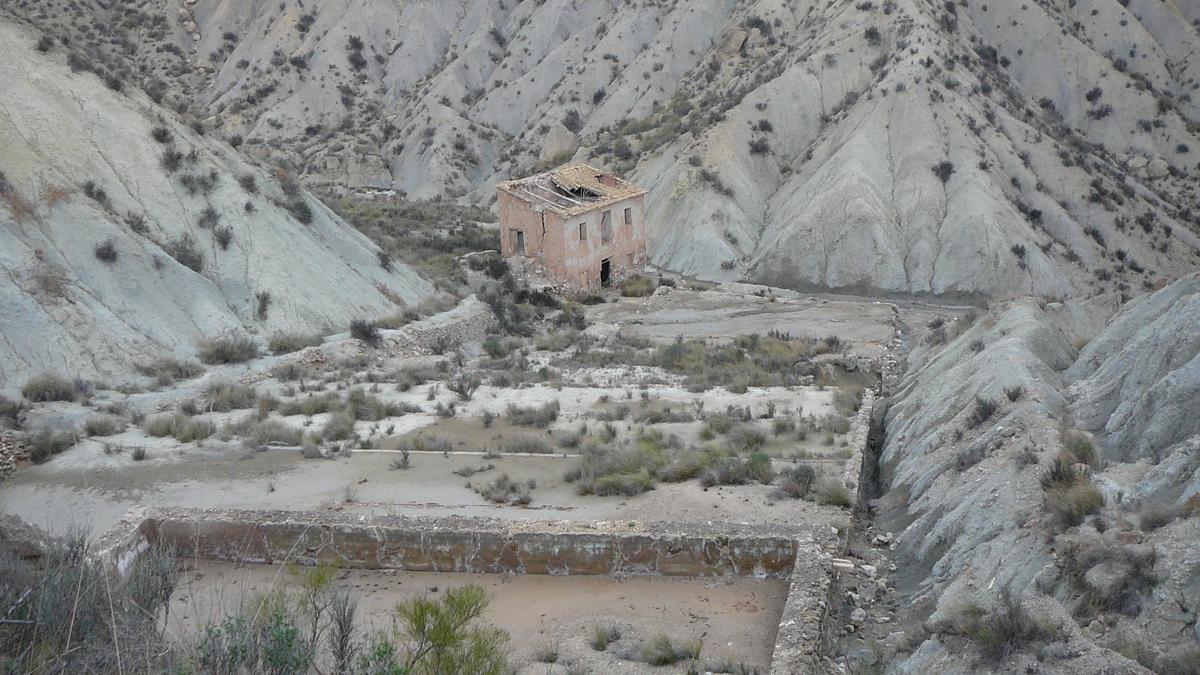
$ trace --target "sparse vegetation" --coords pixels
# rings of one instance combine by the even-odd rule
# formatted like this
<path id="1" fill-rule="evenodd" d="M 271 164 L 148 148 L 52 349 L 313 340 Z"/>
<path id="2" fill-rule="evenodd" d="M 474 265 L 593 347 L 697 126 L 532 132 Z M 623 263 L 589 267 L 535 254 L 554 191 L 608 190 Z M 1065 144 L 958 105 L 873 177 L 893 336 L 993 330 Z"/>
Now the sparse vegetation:
<path id="1" fill-rule="evenodd" d="M 973 406 L 967 419 L 966 424 L 969 429 L 974 429 L 980 426 L 989 420 L 999 408 L 999 404 L 994 399 L 987 399 L 977 396 Z"/>
<path id="2" fill-rule="evenodd" d="M 209 438 L 216 433 L 216 426 L 210 422 L 192 417 L 179 413 L 155 416 L 148 418 L 142 426 L 142 430 L 149 436 L 158 437 L 173 437 L 177 440 L 184 443 L 195 442 Z"/>
<path id="3" fill-rule="evenodd" d="M 1069 450 L 1065 449 L 1060 452 L 1051 465 L 1042 475 L 1040 480 L 1043 491 L 1043 503 L 1046 510 L 1064 527 L 1072 527 L 1081 524 L 1085 516 L 1099 511 L 1105 504 L 1104 495 L 1084 472 L 1076 470 L 1076 465 L 1079 461 Z"/>
<path id="4" fill-rule="evenodd" d="M 45 428 L 29 437 L 28 450 L 31 461 L 37 464 L 47 461 L 54 456 L 73 446 L 76 441 L 75 437 L 71 434 L 63 432 L 57 432 Z"/>
<path id="5" fill-rule="evenodd" d="M 657 284 L 653 278 L 644 276 L 631 276 L 622 280 L 620 284 L 620 291 L 622 296 L 631 297 L 640 297 L 649 296 L 657 288 Z"/>
<path id="6" fill-rule="evenodd" d="M 494 503 L 504 503 L 512 505 L 527 505 L 532 503 L 531 490 L 537 486 L 532 480 L 526 481 L 513 481 L 508 474 L 503 474 L 482 487 L 477 487 L 476 491 L 485 499 Z"/>
<path id="7" fill-rule="evenodd" d="M 560 405 L 556 399 L 535 407 L 524 407 L 513 404 L 509 404 L 506 410 L 506 416 L 512 424 L 520 426 L 532 426 L 538 428 L 546 428 L 558 418 Z"/>
<path id="8" fill-rule="evenodd" d="M 589 643 L 595 651 L 605 651 L 609 645 L 621 639 L 622 634 L 619 628 L 614 625 L 604 625 L 596 624 L 592 626 L 592 634 L 589 640 Z"/>
<path id="9" fill-rule="evenodd" d="M 371 346 L 377 346 L 381 338 L 379 329 L 374 322 L 363 320 L 353 320 L 350 325 L 350 333 L 351 337 Z"/>
<path id="10" fill-rule="evenodd" d="M 272 335 L 268 342 L 268 348 L 271 353 L 277 355 L 295 352 L 308 347 L 320 345 L 324 340 L 320 334 L 308 334 L 293 332 L 280 332 Z"/>
<path id="11" fill-rule="evenodd" d="M 121 418 L 110 415 L 91 416 L 85 423 L 85 435 L 93 437 L 100 437 L 111 436 L 122 432 L 125 428 L 124 422 Z"/>
<path id="12" fill-rule="evenodd" d="M 976 605 L 969 605 L 962 610 L 953 622 L 954 630 L 972 641 L 979 650 L 985 661 L 989 663 L 999 663 L 1015 653 L 1037 644 L 1058 640 L 1061 636 L 1060 630 L 1044 622 L 1034 619 L 1018 601 L 1006 592 L 1001 595 L 999 606 L 989 611 Z"/>
<path id="13" fill-rule="evenodd" d="M 154 378 L 161 387 L 172 383 L 177 380 L 188 379 L 199 376 L 204 370 L 202 366 L 196 363 L 181 361 L 168 357 L 163 357 L 147 363 L 138 364 L 136 368 L 138 372 L 145 376 Z"/>
<path id="14" fill-rule="evenodd" d="M 227 336 L 200 343 L 198 351 L 199 358 L 202 362 L 210 365 L 242 363 L 258 357 L 260 353 L 259 344 L 248 336 Z"/>
<path id="15" fill-rule="evenodd" d="M 227 382 L 219 382 L 208 385 L 204 395 L 204 406 L 206 411 L 215 412 L 227 412 L 233 410 L 250 408 L 255 405 L 257 394 L 254 386 Z"/>
<path id="16" fill-rule="evenodd" d="M 116 262 L 118 258 L 118 252 L 112 239 L 107 239 L 96 245 L 94 249 L 94 254 L 99 260 L 108 264 L 112 264 Z"/>
<path id="17" fill-rule="evenodd" d="M 672 665 L 681 661 L 698 659 L 702 648 L 702 643 L 698 640 L 677 643 L 664 633 L 653 638 L 643 646 L 641 654 L 645 662 L 653 666 L 663 666 Z"/>
<path id="18" fill-rule="evenodd" d="M 63 377 L 49 373 L 44 373 L 31 378 L 22 386 L 21 391 L 23 397 L 30 402 L 40 402 L 71 401 L 75 400 L 77 392 L 75 383 Z"/>
<path id="19" fill-rule="evenodd" d="M 451 379 L 446 382 L 446 389 L 456 394 L 462 401 L 470 401 L 475 392 L 481 384 L 479 378 L 475 375 L 464 370 L 457 373 Z"/>

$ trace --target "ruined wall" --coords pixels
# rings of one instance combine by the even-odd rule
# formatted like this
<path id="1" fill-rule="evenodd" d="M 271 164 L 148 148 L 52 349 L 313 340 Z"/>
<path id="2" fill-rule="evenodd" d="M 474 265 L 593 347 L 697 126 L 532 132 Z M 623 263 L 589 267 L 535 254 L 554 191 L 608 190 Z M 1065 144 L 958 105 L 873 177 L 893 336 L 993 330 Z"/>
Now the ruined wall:
<path id="1" fill-rule="evenodd" d="M 148 515 L 140 527 L 150 539 L 174 545 L 185 555 L 219 560 L 264 563 L 336 561 L 346 567 L 397 569 L 412 571 L 581 575 L 789 578 L 796 559 L 798 545 L 793 538 L 750 526 L 699 528 L 665 524 L 641 525 L 597 523 L 517 522 L 477 518 L 361 517 L 328 513 L 171 510 Z"/>
<path id="2" fill-rule="evenodd" d="M 380 331 L 386 350 L 393 355 L 413 355 L 434 353 L 440 349 L 456 349 L 465 344 L 482 342 L 495 327 L 497 322 L 491 307 L 471 294 L 452 309 L 393 331 Z"/>
<path id="3" fill-rule="evenodd" d="M 592 290 L 600 286 L 601 260 L 610 259 L 610 280 L 617 281 L 644 268 L 647 262 L 644 196 L 639 195 L 566 219 L 549 210 L 539 213 L 528 203 L 502 190 L 498 197 L 501 254 L 507 258 L 521 255 L 515 250 L 512 230 L 519 229 L 524 232 L 525 258 L 534 262 L 548 279 L 568 291 Z M 613 236 L 611 241 L 604 242 L 602 236 L 602 219 L 605 212 L 610 212 Z M 624 211 L 630 209 L 631 223 L 625 224 Z M 585 226 L 585 238 L 580 238 L 580 224 Z"/>
<path id="4" fill-rule="evenodd" d="M 21 437 L 15 432 L 0 430 L 0 481 L 15 472 L 17 463 L 28 458 L 28 449 Z"/>
<path id="5" fill-rule="evenodd" d="M 850 492 L 857 499 L 864 455 L 870 434 L 871 420 L 875 397 L 873 389 L 866 388 L 863 392 L 859 410 L 851 423 L 848 442 L 851 454 L 845 465 L 843 476 L 843 482 Z"/>
<path id="6" fill-rule="evenodd" d="M 640 195 L 574 217 L 556 230 L 555 240 L 547 241 L 557 247 L 547 252 L 547 265 L 558 265 L 561 271 L 550 268 L 551 277 L 563 280 L 580 289 L 594 289 L 600 286 L 600 266 L 603 259 L 610 259 L 610 279 L 614 282 L 645 267 L 646 261 L 646 249 L 644 197 Z M 611 213 L 613 237 L 609 242 L 602 242 L 602 219 L 605 212 Z M 626 224 L 624 218 L 624 209 L 631 209 L 632 223 Z M 585 225 L 586 239 L 581 240 L 579 234 L 580 224 Z"/>

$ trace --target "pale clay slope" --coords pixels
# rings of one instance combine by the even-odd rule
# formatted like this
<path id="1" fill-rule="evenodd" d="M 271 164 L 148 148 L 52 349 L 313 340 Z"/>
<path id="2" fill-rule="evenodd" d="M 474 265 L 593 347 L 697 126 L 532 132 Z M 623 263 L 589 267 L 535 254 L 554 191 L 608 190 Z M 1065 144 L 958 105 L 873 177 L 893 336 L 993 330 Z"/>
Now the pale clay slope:
<path id="1" fill-rule="evenodd" d="M 1137 287 L 1196 270 L 1200 241 L 1174 211 L 1197 202 L 1193 179 L 1152 174 L 1152 160 L 1194 173 L 1200 140 L 1186 125 L 1200 120 L 1200 108 L 1192 97 L 1200 72 L 1195 4 L 1170 0 L 1124 8 L 1115 0 L 1062 3 L 971 3 L 959 8 L 954 32 L 938 27 L 942 3 L 900 0 L 891 16 L 847 2 L 669 2 L 622 5 L 564 0 L 504 4 L 467 0 L 449 10 L 430 0 L 383 6 L 356 0 L 322 3 L 308 32 L 298 31 L 299 7 L 206 0 L 190 10 L 197 25 L 196 62 L 204 64 L 228 31 L 240 36 L 229 53 L 214 62 L 214 81 L 200 97 L 229 130 L 247 136 L 247 151 L 285 158 L 315 183 L 396 188 L 416 197 L 463 194 L 487 202 L 494 181 L 527 170 L 534 162 L 613 142 L 603 127 L 650 116 L 677 93 L 706 112 L 715 112 L 702 95 L 715 92 L 725 119 L 674 132 L 674 139 L 619 165 L 650 190 L 648 205 L 654 262 L 683 272 L 718 279 L 748 278 L 778 284 L 916 292 L 1065 297 L 1113 287 L 1093 277 L 1104 266 Z M 1089 157 L 1067 146 L 1038 102 L 1051 101 L 1068 126 L 1113 154 Z M 1129 70 L 1176 97 L 1179 112 L 1157 113 L 1158 97 L 1117 70 L 1112 60 L 1124 57 Z M 1096 176 L 1110 192 L 1126 179 L 1136 195 L 1109 210 L 1088 199 Z M 709 188 L 687 158 L 695 155 L 735 193 L 730 198 Z M 347 40 L 360 36 L 368 65 L 356 76 L 347 63 Z M 1010 65 L 985 67 L 970 49 L 980 44 L 994 45 Z M 270 65 L 276 49 L 285 56 L 308 55 L 304 73 Z M 336 127 L 350 112 L 353 130 L 309 138 L 306 126 Z M 771 22 L 775 43 L 742 25 L 753 15 Z M 278 85 L 260 104 L 245 106 L 246 95 L 266 81 Z M 929 169 L 943 159 L 955 163 L 955 174 L 945 186 Z M 579 111 L 583 125 L 578 138 L 559 124 L 569 110 Z M 1121 270 L 1113 253 L 1120 250 L 1148 271 L 1144 275 Z M 1147 211 L 1157 215 L 1153 234 L 1127 224 Z M 1008 92 L 1031 113 L 1016 115 L 1001 104 Z M 351 109 L 339 101 L 342 83 L 358 93 Z M 769 140 L 769 154 L 749 153 L 751 138 Z M 882 32 L 880 45 L 868 44 L 863 32 L 872 25 Z M 1019 202 L 1043 213 L 1037 223 L 1018 211 Z M 1150 134 L 1136 131 L 1139 120 L 1162 122 Z M 1010 249 L 1016 244 L 1027 250 L 1024 269 Z M 1107 104 L 1113 112 L 1096 120 L 1086 114 Z M 869 67 L 881 54 L 889 57 L 883 73 Z M 712 61 L 720 65 L 710 83 L 704 74 Z M 1094 86 L 1104 92 L 1095 103 L 1085 97 Z M 986 96 L 977 89 L 985 78 L 994 91 Z M 385 120 L 397 128 L 390 138 L 381 131 Z M 1107 249 L 1084 232 L 1095 227 Z M 762 118 L 773 131 L 750 130 Z M 970 57 L 951 68 L 950 55 Z M 858 99 L 838 113 L 850 93 Z"/>
<path id="2" fill-rule="evenodd" d="M 893 559 L 902 570 L 893 582 L 914 611 L 931 615 L 931 625 L 952 617 L 968 602 L 993 603 L 1005 587 L 1071 625 L 1067 612 L 1081 591 L 1059 572 L 1071 544 L 1103 540 L 1089 525 L 1050 539 L 1038 479 L 1061 446 L 1060 421 L 1074 416 L 1077 427 L 1094 431 L 1106 463 L 1094 476 L 1110 507 L 1134 518 L 1140 504 L 1155 503 L 1177 508 L 1200 491 L 1200 428 L 1195 427 L 1194 412 L 1200 408 L 1200 343 L 1195 336 L 1200 320 L 1200 276 L 1193 275 L 1118 310 L 1109 327 L 1095 334 L 1095 314 L 1108 315 L 1105 303 L 1074 307 L 1021 300 L 1000 307 L 981 318 L 972 329 L 943 349 L 914 349 L 910 372 L 900 381 L 887 412 L 887 431 L 880 460 L 884 491 L 874 527 L 899 533 Z M 1094 624 L 1086 633 L 1087 639 L 1110 645 L 1122 637 L 1148 644 L 1162 655 L 1196 640 L 1174 601 L 1200 592 L 1194 572 L 1200 525 L 1193 516 L 1140 536 L 1134 546 L 1154 545 L 1159 561 L 1153 568 L 1159 578 L 1136 620 L 1110 613 L 1111 625 Z M 942 641 L 933 638 L 901 664 L 903 673 L 975 667 L 969 654 L 956 654 Z M 987 423 L 956 441 L 953 429 L 962 428 L 976 396 L 1002 400 L 1000 411 Z M 1034 447 L 1041 465 L 1022 466 L 1017 457 L 1024 447 Z M 1006 401 L 1002 388 L 1021 384 L 1026 393 L 1016 404 Z M 1090 672 L 1081 662 L 1056 663 L 1057 672 Z M 956 469 L 961 453 L 978 452 L 978 463 Z M 1072 647 L 1089 651 L 1075 642 L 1081 634 L 1071 627 Z M 977 339 L 985 346 L 978 354 L 970 346 Z M 1072 343 L 1089 343 L 1078 356 Z M 1109 424 L 1096 423 L 1116 408 Z M 1118 672 L 1136 672 L 1125 661 Z M 1134 418 L 1127 433 L 1120 421 Z"/>
<path id="3" fill-rule="evenodd" d="M 429 284 L 399 264 L 389 273 L 380 268 L 376 247 L 309 196 L 305 197 L 315 213 L 312 224 L 304 226 L 268 199 L 283 197 L 273 175 L 252 166 L 218 140 L 198 136 L 136 92 L 127 96 L 111 92 L 94 74 L 70 74 L 60 54 L 42 55 L 32 49 L 36 36 L 0 22 L 0 78 L 6 94 L 0 101 L 0 166 L 18 193 L 34 201 L 45 184 L 67 187 L 75 192 L 55 205 L 39 203 L 35 217 L 19 220 L 6 208 L 0 208 L 0 318 L 0 388 L 12 390 L 32 374 L 47 370 L 91 378 L 125 372 L 131 362 L 168 354 L 190 356 L 199 340 L 247 330 L 263 336 L 279 330 L 342 329 L 351 319 L 396 311 L 397 305 L 379 290 L 411 303 L 429 293 Z M 233 233 L 228 250 L 220 250 L 211 231 L 197 225 L 206 198 L 190 195 L 158 166 L 162 147 L 149 135 L 159 120 L 173 131 L 178 148 L 200 152 L 196 170 L 216 169 L 221 179 L 208 200 Z M 161 246 L 190 232 L 205 258 L 201 275 L 177 263 Z M 67 282 L 66 297 L 54 299 L 38 289 L 37 270 L 57 270 Z M 113 211 L 105 211 L 78 188 L 91 179 L 108 193 Z M 105 239 L 112 239 L 119 257 L 111 266 L 96 259 L 94 247 Z M 138 236 L 121 219 L 128 212 L 144 213 L 150 231 Z M 255 295 L 262 290 L 272 294 L 267 320 L 257 320 Z M 260 194 L 248 195 L 237 183 L 239 175 L 254 174 Z M 243 210 L 247 200 L 255 205 L 253 214 Z"/>

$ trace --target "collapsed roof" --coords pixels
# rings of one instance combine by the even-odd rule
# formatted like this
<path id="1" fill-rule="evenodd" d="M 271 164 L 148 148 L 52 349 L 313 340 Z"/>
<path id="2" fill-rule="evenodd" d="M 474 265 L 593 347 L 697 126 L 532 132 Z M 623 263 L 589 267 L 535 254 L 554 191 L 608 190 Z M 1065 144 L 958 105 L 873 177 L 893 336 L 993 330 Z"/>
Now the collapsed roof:
<path id="1" fill-rule="evenodd" d="M 585 164 L 571 164 L 521 179 L 499 183 L 497 187 L 530 204 L 536 208 L 540 207 L 568 217 L 608 205 L 627 198 L 645 194 L 646 191 L 610 173 Z"/>

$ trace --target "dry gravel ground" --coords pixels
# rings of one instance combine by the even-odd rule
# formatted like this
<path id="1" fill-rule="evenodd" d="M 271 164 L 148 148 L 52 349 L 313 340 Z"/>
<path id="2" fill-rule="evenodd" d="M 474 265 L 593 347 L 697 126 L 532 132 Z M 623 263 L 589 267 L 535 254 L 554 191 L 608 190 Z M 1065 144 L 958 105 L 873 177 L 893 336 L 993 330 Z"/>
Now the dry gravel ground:
<path id="1" fill-rule="evenodd" d="M 413 454 L 411 470 L 395 472 L 388 467 L 398 455 L 380 452 L 357 452 L 348 458 L 305 460 L 295 450 L 275 449 L 253 454 L 239 449 L 218 451 L 191 448 L 170 461 L 136 463 L 122 455 L 123 466 L 61 469 L 54 462 L 25 469 L 6 482 L 0 493 L 0 511 L 17 515 L 52 532 L 64 532 L 70 523 L 86 524 L 95 535 L 105 531 L 133 506 L 307 510 L 334 510 L 383 515 L 478 516 L 524 519 L 679 521 L 721 521 L 821 525 L 841 525 L 848 519 L 839 510 L 797 500 L 771 502 L 769 486 L 756 485 L 703 488 L 697 481 L 662 483 L 650 492 L 632 498 L 581 496 L 561 476 L 576 460 L 559 456 L 483 458 L 477 455 Z M 465 484 L 487 482 L 504 473 L 518 480 L 535 479 L 534 502 L 528 507 L 490 505 Z M 496 469 L 466 479 L 453 474 L 453 470 L 493 463 Z M 81 446 L 68 453 L 103 452 Z"/>
<path id="2" fill-rule="evenodd" d="M 362 635 L 391 628 L 394 604 L 413 596 L 443 594 L 446 590 L 470 583 L 485 586 L 492 600 L 483 619 L 511 634 L 512 662 L 520 674 L 577 672 L 608 673 L 679 672 L 681 666 L 654 668 L 618 657 L 623 651 L 640 652 L 640 644 L 661 633 L 677 640 L 702 640 L 701 657 L 706 661 L 742 663 L 765 669 L 769 663 L 780 616 L 787 593 L 787 581 L 735 579 L 568 577 L 408 572 L 389 570 L 342 570 L 334 587 L 349 588 L 357 596 Z M 192 634 L 197 626 L 231 613 L 253 608 L 256 597 L 272 590 L 291 588 L 294 581 L 283 567 L 202 561 L 187 572 L 172 599 L 169 632 L 180 635 Z M 595 652 L 588 642 L 595 624 L 619 626 L 622 636 L 604 652 Z M 559 658 L 554 666 L 535 660 L 548 649 L 556 652 Z"/>
<path id="3" fill-rule="evenodd" d="M 738 336 L 757 334 L 764 335 L 773 330 L 799 337 L 822 338 L 833 335 L 849 343 L 854 354 L 876 358 L 892 335 L 896 309 L 891 303 L 836 295 L 802 295 L 792 291 L 747 284 L 727 284 L 708 291 L 663 288 L 651 297 L 627 298 L 620 302 L 594 306 L 588 309 L 589 320 L 615 324 L 632 334 L 664 342 L 677 337 L 728 340 Z"/>

